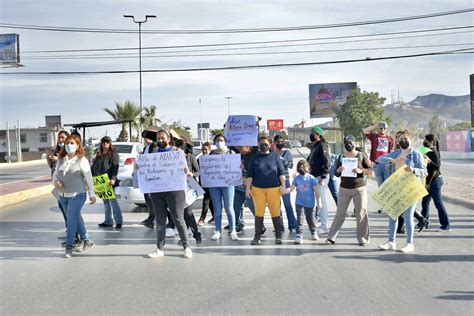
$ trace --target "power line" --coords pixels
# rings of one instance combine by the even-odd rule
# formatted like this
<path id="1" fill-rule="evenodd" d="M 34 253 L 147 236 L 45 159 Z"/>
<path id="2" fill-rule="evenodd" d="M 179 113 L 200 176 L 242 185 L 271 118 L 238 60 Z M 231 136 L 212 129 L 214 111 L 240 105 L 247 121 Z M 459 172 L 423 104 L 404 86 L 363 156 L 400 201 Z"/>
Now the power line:
<path id="1" fill-rule="evenodd" d="M 348 27 L 379 24 L 425 19 L 437 17 L 454 15 L 472 12 L 474 8 L 465 9 L 412 16 L 374 20 L 332 24 L 303 26 L 285 27 L 261 28 L 220 29 L 199 29 L 177 30 L 145 30 L 141 32 L 144 34 L 202 34 L 225 33 L 245 33 L 268 32 L 277 32 L 296 31 L 322 29 Z M 0 27 L 18 29 L 23 29 L 49 31 L 74 32 L 105 33 L 137 33 L 137 30 L 121 29 L 84 28 L 65 27 L 30 25 L 6 23 L 0 23 Z"/>
<path id="2" fill-rule="evenodd" d="M 439 47 L 461 46 L 474 45 L 471 41 L 470 43 L 462 43 L 440 44 L 426 45 L 404 46 L 378 47 L 361 48 L 343 49 L 314 50 L 294 51 L 261 52 L 239 53 L 228 53 L 206 54 L 195 54 L 173 55 L 156 55 L 150 54 L 142 57 L 150 58 L 154 58 L 158 57 L 163 58 L 190 57 L 205 57 L 228 56 L 239 56 L 262 55 L 292 54 L 315 53 L 343 52 L 381 50 L 398 49 L 428 48 Z M 114 56 L 110 54 L 112 56 L 50 56 L 40 57 L 42 56 L 25 58 L 29 60 L 44 60 L 51 59 L 55 60 L 86 59 L 106 59 L 129 58 L 137 59 L 137 55 L 125 56 Z"/>
<path id="3" fill-rule="evenodd" d="M 254 69 L 265 68 L 290 67 L 335 64 L 351 63 L 386 60 L 410 58 L 430 56 L 435 56 L 457 54 L 470 54 L 474 53 L 474 47 L 470 47 L 472 48 L 424 53 L 381 57 L 376 57 L 374 58 L 368 57 L 361 59 L 339 60 L 332 61 L 314 62 L 289 63 L 271 64 L 235 66 L 216 67 L 198 68 L 165 69 L 160 69 L 142 70 L 142 72 L 147 73 L 181 72 L 209 71 L 224 70 Z M 31 72 L 0 72 L 0 75 L 78 75 L 101 74 L 122 74 L 137 73 L 137 70 L 113 70 L 109 71 L 71 71 Z"/>
<path id="4" fill-rule="evenodd" d="M 248 45 L 259 44 L 266 44 L 292 42 L 317 41 L 324 40 L 365 37 L 385 36 L 392 35 L 432 32 L 473 28 L 474 28 L 473 24 L 468 26 L 448 27 L 446 28 L 430 29 L 407 31 L 369 34 L 325 37 L 314 38 L 298 39 L 284 40 L 262 41 L 245 42 L 223 43 L 188 45 L 160 46 L 146 47 L 142 47 L 142 50 L 163 49 L 180 48 L 226 46 Z M 80 49 L 56 50 L 22 51 L 22 54 L 49 53 L 90 52 L 138 50 L 138 48 L 102 48 L 100 49 Z M 408 37 L 395 37 L 376 39 L 331 42 L 327 44 L 340 43 L 346 43 L 370 41 L 385 40 L 400 39 L 420 37 L 421 36 L 414 36 Z M 471 33 L 471 31 L 467 31 L 463 32 L 450 32 L 435 34 L 420 35 L 423 36 L 441 36 L 451 34 Z M 312 44 L 308 43 L 302 45 L 323 45 L 327 43 L 318 43 Z M 291 45 L 286 45 L 288 46 L 261 46 L 264 47 L 290 47 Z M 230 48 L 234 50 L 239 48 Z M 170 51 L 166 51 L 165 53 L 170 53 Z M 206 50 L 198 50 L 202 52 Z M 253 48 L 260 48 L 258 47 L 250 47 Z M 300 46 L 298 45 L 293 45 L 291 46 Z M 213 49 L 214 51 L 218 49 Z"/>

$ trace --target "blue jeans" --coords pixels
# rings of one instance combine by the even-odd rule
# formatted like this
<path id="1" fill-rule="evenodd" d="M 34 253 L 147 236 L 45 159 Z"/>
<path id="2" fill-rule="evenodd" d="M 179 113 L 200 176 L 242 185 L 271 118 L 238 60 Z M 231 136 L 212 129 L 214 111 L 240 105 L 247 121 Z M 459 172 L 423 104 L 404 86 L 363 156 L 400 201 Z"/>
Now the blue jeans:
<path id="1" fill-rule="evenodd" d="M 214 213 L 215 225 L 216 231 L 221 232 L 222 216 L 222 201 L 224 201 L 224 207 L 228 218 L 229 228 L 231 232 L 235 230 L 235 216 L 233 208 L 235 191 L 234 187 L 214 187 L 209 189 L 212 201 L 214 208 Z"/>
<path id="2" fill-rule="evenodd" d="M 244 205 L 247 199 L 245 193 L 245 188 L 235 187 L 235 191 L 233 207 L 234 209 L 236 225 L 237 229 L 238 227 L 242 228 L 245 226 Z"/>
<path id="3" fill-rule="evenodd" d="M 340 182 L 340 177 L 332 176 L 331 178 L 330 176 L 328 183 L 328 187 L 333 198 L 335 202 L 335 203 L 337 207 L 338 201 L 339 192 Z"/>
<path id="4" fill-rule="evenodd" d="M 116 224 L 122 224 L 123 222 L 122 214 L 121 209 L 116 199 L 104 199 L 103 202 L 105 209 L 105 218 L 104 223 L 108 225 L 112 225 L 113 224 L 112 215 L 112 208 L 113 210 L 113 217 L 115 221 Z"/>
<path id="5" fill-rule="evenodd" d="M 387 166 L 379 163 L 376 163 L 374 169 L 374 176 L 378 186 L 380 186 L 390 175 L 390 170 L 385 167 Z"/>
<path id="6" fill-rule="evenodd" d="M 318 182 L 317 187 L 321 197 L 321 201 L 322 207 L 319 211 L 319 216 L 321 220 L 321 229 L 329 230 L 328 229 L 328 209 L 326 195 L 327 187 L 328 189 L 327 183 L 328 179 L 323 179 L 323 185 L 319 185 L 319 183 Z M 319 176 L 317 179 L 319 182 Z"/>
<path id="7" fill-rule="evenodd" d="M 413 243 L 414 227 L 414 218 L 413 220 L 415 210 L 416 208 L 416 203 L 415 203 L 405 210 L 404 214 L 403 212 L 406 231 L 406 239 L 407 243 Z M 389 218 L 389 241 L 391 242 L 395 242 L 396 236 L 396 230 L 398 223 L 398 218 L 394 221 L 390 216 Z"/>
<path id="8" fill-rule="evenodd" d="M 81 210 L 86 200 L 86 193 L 79 193 L 73 197 L 64 197 L 60 196 L 59 200 L 65 211 L 66 212 L 67 220 L 66 247 L 71 248 L 73 245 L 76 233 L 76 230 L 79 234 L 81 240 L 88 240 L 89 238 L 88 234 L 83 221 L 81 218 Z"/>
<path id="9" fill-rule="evenodd" d="M 450 225 L 448 215 L 443 203 L 441 193 L 442 186 L 444 183 L 442 177 L 443 176 L 439 176 L 431 182 L 429 188 L 428 192 L 429 194 L 422 199 L 422 214 L 427 220 L 429 217 L 429 207 L 431 199 L 433 200 L 438 212 L 439 221 L 442 229 L 449 229 Z"/>
<path id="10" fill-rule="evenodd" d="M 284 194 L 286 195 L 282 195 L 283 203 L 286 212 L 288 223 L 288 227 L 291 231 L 291 229 L 295 229 L 296 230 L 298 225 L 297 224 L 296 218 L 294 212 L 291 201 L 291 195 L 289 194 Z M 280 208 L 280 223 L 282 231 L 284 229 L 282 212 Z M 290 186 L 289 180 L 286 180 L 286 188 L 289 188 Z"/>

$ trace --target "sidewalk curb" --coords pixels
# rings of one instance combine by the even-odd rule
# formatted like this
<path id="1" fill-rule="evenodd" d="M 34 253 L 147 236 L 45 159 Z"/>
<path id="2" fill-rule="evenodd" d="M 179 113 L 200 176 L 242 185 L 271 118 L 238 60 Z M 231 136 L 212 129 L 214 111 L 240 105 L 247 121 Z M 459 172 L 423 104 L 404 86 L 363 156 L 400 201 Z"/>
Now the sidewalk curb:
<path id="1" fill-rule="evenodd" d="M 474 201 L 458 197 L 456 197 L 448 195 L 442 195 L 443 200 L 449 203 L 450 203 L 465 207 L 471 210 L 474 210 Z"/>
<path id="2" fill-rule="evenodd" d="M 25 201 L 34 198 L 38 197 L 43 195 L 50 194 L 53 188 L 53 184 L 31 189 L 16 192 L 8 194 L 2 195 L 0 201 L 0 210 L 5 207 Z"/>

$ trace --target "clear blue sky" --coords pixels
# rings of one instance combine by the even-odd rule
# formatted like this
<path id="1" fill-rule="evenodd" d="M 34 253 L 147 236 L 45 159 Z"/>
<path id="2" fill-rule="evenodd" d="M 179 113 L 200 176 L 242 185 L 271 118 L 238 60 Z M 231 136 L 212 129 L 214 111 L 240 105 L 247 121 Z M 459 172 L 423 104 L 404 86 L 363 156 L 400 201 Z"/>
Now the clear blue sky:
<path id="1" fill-rule="evenodd" d="M 419 95 L 438 93 L 449 95 L 464 95 L 469 93 L 469 74 L 473 73 L 472 55 L 443 56 L 318 66 L 194 72 L 154 73 L 143 75 L 143 97 L 145 106 L 153 104 L 158 108 L 158 115 L 163 121 L 179 120 L 195 129 L 200 118 L 215 128 L 222 126 L 228 112 L 226 96 L 232 96 L 230 103 L 230 114 L 255 114 L 265 118 L 283 118 L 286 125 L 292 125 L 304 118 L 309 121 L 308 84 L 315 83 L 356 81 L 363 90 L 378 91 L 390 101 L 391 92 L 400 89 L 401 96 L 408 102 Z M 1 23 L 8 23 L 65 27 L 135 29 L 136 25 L 122 15 L 127 14 L 143 17 L 146 13 L 158 16 L 143 25 L 143 30 L 161 30 L 253 28 L 333 24 L 411 16 L 470 8 L 473 1 L 341 1 L 337 0 L 309 1 L 122 1 L 79 1 L 71 2 L 42 0 L 44 1 L 2 1 L 0 17 Z M 102 109 L 113 106 L 114 101 L 122 102 L 128 99 L 139 103 L 139 74 L 102 74 L 77 76 L 0 76 L 1 112 L 0 128 L 5 128 L 7 119 L 12 126 L 19 119 L 23 126 L 35 127 L 44 124 L 44 115 L 61 114 L 65 123 L 111 119 Z M 339 40 L 332 44 L 250 50 L 208 51 L 201 54 L 317 50 L 329 50 L 373 48 L 369 50 L 358 51 L 297 53 L 259 55 L 172 57 L 143 57 L 143 69 L 168 69 L 344 60 L 356 58 L 392 56 L 472 47 L 472 45 L 453 45 L 473 43 L 473 33 L 465 33 L 374 41 L 343 43 Z M 51 50 L 138 47 L 138 34 L 68 33 L 1 28 L 1 33 L 19 33 L 23 68 L 3 71 L 69 71 L 138 70 L 138 58 L 82 59 L 33 59 L 40 56 L 60 56 L 60 53 L 30 53 L 39 50 Z M 472 12 L 457 15 L 392 23 L 352 27 L 288 32 L 190 35 L 144 34 L 142 38 L 143 47 L 297 39 L 395 32 L 469 25 L 474 21 Z M 429 45 L 449 45 L 440 47 L 426 47 L 403 49 L 388 47 L 424 46 Z M 90 129 L 91 136 L 102 136 L 106 129 Z M 108 127 L 108 133 L 113 137 L 119 130 Z M 105 52 L 87 52 L 79 55 L 103 54 Z"/>

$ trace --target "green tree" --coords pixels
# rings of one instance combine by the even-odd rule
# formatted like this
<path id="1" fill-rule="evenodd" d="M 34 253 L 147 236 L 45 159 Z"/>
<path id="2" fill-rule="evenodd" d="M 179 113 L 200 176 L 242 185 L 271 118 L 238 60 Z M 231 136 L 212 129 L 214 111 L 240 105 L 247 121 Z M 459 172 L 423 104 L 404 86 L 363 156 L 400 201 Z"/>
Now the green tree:
<path id="1" fill-rule="evenodd" d="M 434 114 L 430 121 L 429 122 L 429 133 L 435 135 L 437 139 L 441 139 L 441 134 L 445 133 L 445 131 L 444 122 L 442 122 L 437 114 Z"/>
<path id="2" fill-rule="evenodd" d="M 377 122 L 384 121 L 390 124 L 391 122 L 391 118 L 385 116 L 383 107 L 381 106 L 385 103 L 385 98 L 379 96 L 379 92 L 373 92 L 361 91 L 359 87 L 353 89 L 347 98 L 346 103 L 334 111 L 336 115 L 340 126 L 344 134 L 353 134 L 359 141 L 363 139 L 362 129 L 373 125 Z"/>
<path id="3" fill-rule="evenodd" d="M 160 119 L 156 118 L 157 113 L 157 109 L 155 105 L 151 105 L 151 106 L 143 108 L 143 112 L 139 116 L 135 125 L 136 130 L 137 132 L 137 136 L 140 132 L 140 125 L 144 128 L 158 124 L 156 123 L 161 123 Z"/>
<path id="4" fill-rule="evenodd" d="M 136 128 L 136 121 L 140 114 L 140 108 L 133 102 L 127 99 L 122 105 L 119 101 L 114 101 L 115 109 L 104 108 L 104 111 L 110 115 L 114 120 L 128 119 L 133 120 L 132 127 Z M 129 123 L 122 123 L 122 129 L 117 140 L 118 141 L 125 141 L 129 140 L 129 136 L 127 131 Z M 131 140 L 131 134 L 130 137 Z"/>
<path id="5" fill-rule="evenodd" d="M 162 128 L 168 129 L 172 129 L 179 134 L 179 135 L 184 136 L 190 139 L 192 138 L 192 135 L 190 131 L 190 127 L 185 125 L 179 120 L 177 121 L 173 121 L 170 123 L 166 123 L 161 125 Z"/>
<path id="6" fill-rule="evenodd" d="M 450 126 L 448 128 L 449 131 L 465 131 L 470 128 L 471 128 L 471 124 L 470 121 L 463 121 Z"/>
<path id="7" fill-rule="evenodd" d="M 210 129 L 210 136 L 211 134 L 214 138 L 217 135 L 224 135 L 224 129 Z"/>

